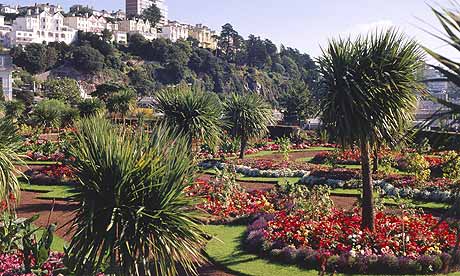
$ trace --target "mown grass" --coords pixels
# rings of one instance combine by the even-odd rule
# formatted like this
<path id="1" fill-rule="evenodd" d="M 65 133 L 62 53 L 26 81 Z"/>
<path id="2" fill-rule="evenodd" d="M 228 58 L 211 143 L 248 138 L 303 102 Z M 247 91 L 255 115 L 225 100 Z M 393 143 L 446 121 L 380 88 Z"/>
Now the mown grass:
<path id="1" fill-rule="evenodd" d="M 241 247 L 241 241 L 247 226 L 234 226 L 212 225 L 207 225 L 204 228 L 207 233 L 214 237 L 208 244 L 205 251 L 211 261 L 222 267 L 225 270 L 230 273 L 238 275 L 246 275 L 261 276 L 272 275 L 295 276 L 309 276 L 318 275 L 318 272 L 313 270 L 303 270 L 294 266 L 290 266 L 281 264 L 277 264 L 271 263 L 266 260 L 260 258 L 256 255 L 246 253 Z"/>
<path id="2" fill-rule="evenodd" d="M 245 226 L 205 225 L 204 230 L 214 238 L 207 244 L 205 251 L 210 260 L 225 271 L 229 273 L 237 275 L 264 276 L 268 275 L 291 276 L 316 276 L 320 274 L 315 270 L 304 270 L 292 265 L 272 263 L 257 256 L 246 252 L 241 247 L 241 242 L 247 227 Z M 460 276 L 459 272 L 446 274 L 452 276 Z M 342 276 L 345 274 L 333 274 L 338 276 Z"/>
<path id="3" fill-rule="evenodd" d="M 55 199 L 64 200 L 68 199 L 74 195 L 75 191 L 73 187 L 66 185 L 34 185 L 26 183 L 21 183 L 21 190 L 25 191 L 39 193 L 35 198 L 42 199 Z"/>

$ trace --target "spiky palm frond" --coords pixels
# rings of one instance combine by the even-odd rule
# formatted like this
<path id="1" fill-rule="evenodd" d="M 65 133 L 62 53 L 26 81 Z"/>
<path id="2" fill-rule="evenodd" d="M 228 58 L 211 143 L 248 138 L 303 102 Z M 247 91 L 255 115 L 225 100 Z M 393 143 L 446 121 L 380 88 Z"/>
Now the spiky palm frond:
<path id="1" fill-rule="evenodd" d="M 163 113 L 163 118 L 164 122 L 173 128 L 175 128 L 185 135 L 189 136 L 190 142 L 194 139 L 205 142 L 212 146 L 218 143 L 221 132 L 222 121 L 221 116 L 222 109 L 221 104 L 217 96 L 213 93 L 205 92 L 196 86 L 181 85 L 176 87 L 166 89 L 158 93 L 156 97 L 157 102 L 155 106 L 158 112 Z"/>
<path id="2" fill-rule="evenodd" d="M 327 89 L 327 94 L 321 104 L 322 120 L 334 136 L 341 140 L 342 144 L 353 144 L 363 139 L 373 141 L 382 139 L 389 142 L 394 141 L 395 136 L 412 118 L 416 102 L 416 96 L 415 91 L 421 89 L 416 80 L 416 73 L 422 65 L 423 55 L 421 49 L 415 41 L 409 40 L 392 29 L 385 32 L 372 34 L 365 37 L 359 37 L 354 43 L 349 39 L 332 40 L 319 59 L 320 71 Z"/>
<path id="3" fill-rule="evenodd" d="M 252 93 L 242 95 L 238 94 L 231 94 L 224 102 L 224 120 L 228 122 L 228 128 L 231 135 L 238 137 L 254 138 L 263 135 L 268 132 L 268 126 L 274 123 L 273 111 L 271 105 L 261 97 L 259 95 Z"/>
<path id="4" fill-rule="evenodd" d="M 196 267 L 203 259 L 200 250 L 203 242 L 202 233 L 197 223 L 197 214 L 192 211 L 193 201 L 185 195 L 184 190 L 192 180 L 194 168 L 190 153 L 183 150 L 188 141 L 165 127 L 158 126 L 149 137 L 141 133 L 132 133 L 113 126 L 105 119 L 89 118 L 81 121 L 78 125 L 76 144 L 71 151 L 77 160 L 74 165 L 79 182 L 79 191 L 74 199 L 81 203 L 72 222 L 73 237 L 68 250 L 71 268 L 75 270 L 77 275 L 92 275 L 104 264 L 110 264 L 116 275 L 178 275 L 178 269 L 182 269 L 188 273 L 196 274 Z"/>
<path id="5" fill-rule="evenodd" d="M 2 119 L 4 120 L 0 120 L 0 200 L 8 199 L 9 194 L 13 194 L 18 199 L 20 195 L 20 187 L 17 175 L 21 174 L 19 170 L 16 168 L 15 163 L 21 163 L 21 156 L 17 153 L 20 151 L 21 143 L 21 139 L 17 133 L 17 128 L 13 125 L 11 121 Z"/>
<path id="6" fill-rule="evenodd" d="M 442 8 L 437 9 L 431 6 L 432 11 L 440 23 L 445 34 L 437 34 L 430 32 L 434 37 L 444 42 L 451 47 L 460 52 L 460 21 L 459 10 L 460 6 L 457 1 L 453 1 L 454 5 L 458 8 L 453 10 Z M 428 48 L 424 47 L 424 50 L 437 61 L 441 64 L 440 66 L 434 65 L 429 65 L 443 74 L 447 79 L 455 84 L 455 85 L 460 86 L 460 63 L 444 56 Z M 424 95 L 424 96 L 434 102 L 438 103 L 447 108 L 448 109 L 440 109 L 432 115 L 433 116 L 420 127 L 423 128 L 430 125 L 437 120 L 446 119 L 450 119 L 454 117 L 458 117 L 452 122 L 458 123 L 460 111 L 460 105 L 452 102 L 437 98 L 430 94 L 427 90 Z M 435 80 L 426 80 L 429 81 L 437 81 Z"/>

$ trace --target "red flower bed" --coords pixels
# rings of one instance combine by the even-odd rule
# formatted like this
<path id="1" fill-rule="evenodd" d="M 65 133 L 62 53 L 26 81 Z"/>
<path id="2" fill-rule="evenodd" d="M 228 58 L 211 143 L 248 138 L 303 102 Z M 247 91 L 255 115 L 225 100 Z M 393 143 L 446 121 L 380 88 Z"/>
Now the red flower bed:
<path id="1" fill-rule="evenodd" d="M 374 255 L 390 254 L 396 256 L 417 257 L 424 254 L 438 254 L 451 250 L 455 243 L 455 231 L 445 222 L 438 224 L 438 220 L 431 215 L 424 214 L 420 215 L 387 215 L 381 212 L 377 214 L 375 220 L 376 230 L 372 232 L 361 230 L 361 217 L 359 212 L 347 212 L 339 210 L 335 210 L 329 215 L 317 220 L 305 215 L 301 210 L 290 214 L 283 211 L 276 213 L 273 220 L 269 221 L 264 231 L 264 239 L 273 244 L 284 246 L 307 247 L 333 255 L 339 255 L 343 253 L 350 253 L 354 255 Z"/>
<path id="2" fill-rule="evenodd" d="M 318 169 L 311 172 L 310 176 L 321 178 L 334 179 L 347 181 L 353 179 L 360 178 L 360 170 L 342 169 Z"/>
<path id="3" fill-rule="evenodd" d="M 222 219 L 235 218 L 253 215 L 256 214 L 273 209 L 273 205 L 267 200 L 268 193 L 259 191 L 247 192 L 237 185 L 233 187 L 230 187 L 206 181 L 197 181 L 193 186 L 188 189 L 187 194 L 192 197 L 198 197 L 204 199 L 202 202 L 197 205 L 197 208 L 201 209 L 212 215 Z"/>
<path id="4" fill-rule="evenodd" d="M 63 164 L 59 164 L 55 165 L 47 166 L 39 170 L 39 173 L 42 173 L 49 177 L 60 179 L 67 178 L 72 178 L 74 177 L 74 173 L 72 169 L 68 166 Z"/>
<path id="5" fill-rule="evenodd" d="M 35 276 L 35 273 L 25 273 L 17 272 L 23 268 L 24 262 L 24 257 L 22 253 L 15 254 L 0 254 L 0 276 L 8 276 L 12 275 L 25 276 Z M 42 270 L 48 272 L 39 275 L 46 276 L 50 276 L 54 275 L 54 270 L 64 267 L 62 261 L 64 254 L 62 253 L 51 253 L 48 260 L 41 266 Z M 36 263 L 33 259 L 30 263 Z"/>

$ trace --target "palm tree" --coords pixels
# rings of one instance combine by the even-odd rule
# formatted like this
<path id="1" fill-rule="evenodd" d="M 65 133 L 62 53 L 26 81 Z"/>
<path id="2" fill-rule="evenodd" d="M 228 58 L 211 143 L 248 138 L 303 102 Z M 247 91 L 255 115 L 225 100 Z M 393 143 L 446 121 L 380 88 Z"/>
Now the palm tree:
<path id="1" fill-rule="evenodd" d="M 232 137 L 238 137 L 241 141 L 240 154 L 239 158 L 243 159 L 245 150 L 249 139 L 257 137 L 267 133 L 269 125 L 274 123 L 273 111 L 271 105 L 258 95 L 256 94 L 250 93 L 245 95 L 231 94 L 224 102 L 224 120 L 228 122 L 229 131 Z"/>
<path id="2" fill-rule="evenodd" d="M 16 199 L 19 198 L 20 192 L 20 186 L 17 177 L 21 172 L 16 168 L 15 163 L 22 163 L 21 157 L 18 153 L 22 144 L 21 139 L 17 133 L 17 128 L 8 120 L 0 120 L 0 200 L 6 200 L 10 207 L 10 195 L 13 195 Z"/>
<path id="3" fill-rule="evenodd" d="M 134 92 L 130 89 L 125 89 L 111 95 L 110 96 L 107 101 L 107 108 L 110 113 L 115 114 L 120 114 L 122 118 L 123 124 L 125 124 L 126 114 L 127 116 L 128 112 L 134 108 L 136 104 L 136 96 Z"/>
<path id="4" fill-rule="evenodd" d="M 359 38 L 355 41 L 339 39 L 331 41 L 318 60 L 320 72 L 327 91 L 321 104 L 322 120 L 329 132 L 343 146 L 359 145 L 361 154 L 363 189 L 362 216 L 362 227 L 374 231 L 374 210 L 372 176 L 370 168 L 370 147 L 380 141 L 384 141 L 390 144 L 395 142 L 396 135 L 411 121 L 416 102 L 416 97 L 414 91 L 420 88 L 416 80 L 416 72 L 422 65 L 423 54 L 417 42 L 407 39 L 395 30 L 391 29 L 384 32 L 372 34 L 364 38 Z"/>
<path id="5" fill-rule="evenodd" d="M 38 103 L 35 107 L 33 111 L 33 118 L 36 123 L 45 127 L 56 127 L 60 126 L 61 120 L 61 116 L 64 110 L 65 110 L 69 107 L 65 103 L 59 100 L 53 99 L 48 100 L 44 100 Z"/>
<path id="6" fill-rule="evenodd" d="M 76 158 L 74 166 L 79 182 L 78 191 L 74 199 L 80 203 L 76 216 L 71 222 L 73 237 L 68 249 L 70 269 L 77 275 L 94 275 L 103 267 L 109 266 L 110 273 L 118 275 L 177 275 L 179 269 L 196 275 L 196 267 L 204 260 L 200 250 L 204 240 L 197 222 L 197 214 L 192 207 L 195 203 L 184 191 L 193 180 L 194 171 L 193 158 L 189 152 L 182 149 L 187 146 L 188 140 L 163 126 L 156 127 L 151 134 L 146 135 L 142 132 L 133 132 L 111 124 L 108 120 L 97 118 L 84 118 L 77 126 L 76 142 L 71 151 Z"/>
<path id="7" fill-rule="evenodd" d="M 158 112 L 163 113 L 163 121 L 172 128 L 175 128 L 188 137 L 190 150 L 192 149 L 193 141 L 205 142 L 212 146 L 217 144 L 221 131 L 222 122 L 221 121 L 221 105 L 219 99 L 215 94 L 203 91 L 200 87 L 196 86 L 181 85 L 179 86 L 165 89 L 157 94 L 155 107 Z"/>
<path id="8" fill-rule="evenodd" d="M 15 100 L 11 101 L 8 101 L 4 103 L 4 106 L 5 116 L 13 121 L 17 121 L 25 111 L 25 106 L 23 102 Z"/>
<path id="9" fill-rule="evenodd" d="M 92 98 L 90 99 L 85 99 L 79 102 L 78 107 L 79 112 L 81 117 L 86 117 L 95 116 L 96 114 L 104 109 L 104 103 L 100 100 L 97 98 Z"/>

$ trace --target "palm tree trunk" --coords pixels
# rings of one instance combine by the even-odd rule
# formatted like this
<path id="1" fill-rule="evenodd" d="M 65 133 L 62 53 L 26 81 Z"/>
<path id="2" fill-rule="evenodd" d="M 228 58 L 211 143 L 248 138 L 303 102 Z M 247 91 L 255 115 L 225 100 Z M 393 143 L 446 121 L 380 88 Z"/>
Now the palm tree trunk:
<path id="1" fill-rule="evenodd" d="M 374 149 L 373 164 L 373 168 L 372 173 L 375 174 L 378 172 L 379 162 L 378 154 L 379 150 L 379 146 L 377 143 Z"/>
<path id="2" fill-rule="evenodd" d="M 374 232 L 374 210 L 373 189 L 372 176 L 370 168 L 370 146 L 368 141 L 362 139 L 361 144 L 361 152 L 362 174 L 363 187 L 362 210 L 362 229 L 368 229 Z"/>
<path id="3" fill-rule="evenodd" d="M 247 138 L 244 136 L 242 136 L 241 141 L 240 153 L 239 157 L 240 159 L 244 159 L 244 154 L 247 144 Z"/>

